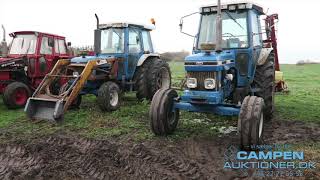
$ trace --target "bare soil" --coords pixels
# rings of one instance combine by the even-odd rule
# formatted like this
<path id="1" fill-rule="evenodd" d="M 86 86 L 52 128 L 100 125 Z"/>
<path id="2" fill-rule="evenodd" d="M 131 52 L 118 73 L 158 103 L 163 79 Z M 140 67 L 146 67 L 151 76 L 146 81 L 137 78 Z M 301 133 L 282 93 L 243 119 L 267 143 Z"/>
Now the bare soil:
<path id="1" fill-rule="evenodd" d="M 67 135 L 62 133 L 46 137 L 42 137 L 27 141 L 18 141 L 8 144 L 0 144 L 0 179 L 231 179 L 245 179 L 249 177 L 238 171 L 228 171 L 223 169 L 225 152 L 229 145 L 237 145 L 237 135 L 233 133 L 216 137 L 195 137 L 182 140 L 170 141 L 165 138 L 157 138 L 153 140 L 138 143 L 119 139 L 98 140 L 88 139 Z M 265 144 L 273 144 L 315 142 L 320 142 L 320 125 L 297 122 L 276 121 L 265 128 Z M 316 179 L 320 177 L 319 173 L 314 172 L 308 175 Z"/>

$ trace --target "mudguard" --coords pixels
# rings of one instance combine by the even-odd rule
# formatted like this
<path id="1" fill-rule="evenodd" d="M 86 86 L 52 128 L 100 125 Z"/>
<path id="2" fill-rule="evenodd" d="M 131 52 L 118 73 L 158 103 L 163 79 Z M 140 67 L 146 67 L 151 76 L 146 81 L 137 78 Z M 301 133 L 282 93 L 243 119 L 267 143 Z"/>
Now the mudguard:
<path id="1" fill-rule="evenodd" d="M 273 48 L 262 48 L 257 62 L 257 65 L 263 65 L 266 61 L 267 60 L 269 55 L 273 50 Z"/>
<path id="2" fill-rule="evenodd" d="M 138 61 L 137 66 L 141 66 L 144 62 L 144 61 L 150 57 L 156 57 L 160 58 L 160 55 L 155 53 L 150 53 L 152 54 L 144 54 L 140 57 Z"/>

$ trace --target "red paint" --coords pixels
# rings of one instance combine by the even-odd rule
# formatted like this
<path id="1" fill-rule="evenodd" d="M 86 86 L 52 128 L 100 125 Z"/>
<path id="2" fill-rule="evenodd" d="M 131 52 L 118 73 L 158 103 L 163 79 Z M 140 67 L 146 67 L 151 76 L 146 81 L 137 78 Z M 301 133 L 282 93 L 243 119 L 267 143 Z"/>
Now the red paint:
<path id="1" fill-rule="evenodd" d="M 267 31 L 267 40 L 263 41 L 267 43 L 271 43 L 275 57 L 275 69 L 276 71 L 280 71 L 279 61 L 278 56 L 277 41 L 275 25 L 275 20 L 278 20 L 278 14 L 274 14 L 267 16 L 265 20 L 266 27 Z M 270 45 L 271 44 L 267 45 L 270 46 Z"/>
<path id="2" fill-rule="evenodd" d="M 15 95 L 15 104 L 20 105 L 24 105 L 26 102 L 28 98 L 28 94 L 26 90 L 22 88 L 21 89 L 17 89 L 14 95 Z"/>
<path id="3" fill-rule="evenodd" d="M 0 66 L 0 93 L 3 93 L 6 87 L 10 82 L 17 81 L 23 82 L 27 84 L 31 90 L 35 90 L 41 82 L 45 75 L 51 71 L 55 64 L 59 59 L 68 59 L 72 57 L 68 54 L 68 50 L 65 54 L 60 54 L 59 51 L 55 50 L 55 45 L 52 49 L 52 54 L 41 54 L 40 52 L 41 46 L 41 42 L 44 37 L 53 38 L 54 42 L 57 40 L 64 40 L 65 42 L 65 37 L 57 35 L 46 33 L 31 31 L 20 31 L 9 34 L 13 39 L 16 35 L 27 34 L 33 34 L 37 35 L 36 46 L 35 53 L 26 55 L 14 54 L 9 54 L 4 58 L 0 58 L 0 65 L 9 64 L 7 63 L 15 61 L 15 64 L 20 65 L 20 67 L 6 66 L 7 67 Z M 22 103 L 22 106 L 26 102 L 28 93 L 22 90 L 17 90 L 15 98 L 16 103 L 18 104 Z M 40 59 L 42 59 L 45 58 L 45 63 L 41 64 L 46 67 L 45 71 L 41 71 L 40 66 Z M 27 63 L 21 60 L 24 55 L 27 59 Z M 24 71 L 24 65 L 28 68 L 27 72 Z M 21 75 L 16 76 L 17 72 L 21 72 Z M 66 49 L 68 49 L 66 42 L 64 44 Z M 32 71 L 31 65 L 34 64 L 34 68 Z M 30 61 L 34 61 L 33 63 Z"/>

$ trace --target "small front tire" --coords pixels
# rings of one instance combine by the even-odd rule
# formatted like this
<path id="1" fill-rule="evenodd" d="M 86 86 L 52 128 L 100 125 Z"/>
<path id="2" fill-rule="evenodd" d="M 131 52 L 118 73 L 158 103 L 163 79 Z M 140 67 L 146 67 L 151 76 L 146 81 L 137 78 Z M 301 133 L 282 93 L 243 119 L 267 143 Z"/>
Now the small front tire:
<path id="1" fill-rule="evenodd" d="M 98 105 L 102 111 L 108 111 L 108 112 L 117 110 L 119 108 L 120 102 L 120 89 L 118 85 L 116 83 L 109 81 L 110 82 L 103 83 L 100 87 L 98 91 L 97 101 Z"/>
<path id="2" fill-rule="evenodd" d="M 31 91 L 27 85 L 21 82 L 13 82 L 6 87 L 3 96 L 3 101 L 6 106 L 10 109 L 15 109 L 24 107 L 28 99 L 31 95 Z"/>
<path id="3" fill-rule="evenodd" d="M 263 99 L 259 97 L 253 96 L 246 96 L 242 104 L 240 111 L 238 122 L 238 128 L 240 143 L 240 148 L 244 150 L 254 150 L 256 146 L 260 144 L 262 140 L 263 131 L 264 115 L 263 110 L 265 105 Z"/>
<path id="4" fill-rule="evenodd" d="M 173 133 L 177 126 L 179 118 L 179 109 L 173 109 L 174 102 L 174 98 L 178 97 L 178 95 L 176 91 L 172 89 L 161 89 L 157 91 L 153 97 L 149 113 L 149 116 L 151 124 L 151 129 L 155 135 L 167 135 Z"/>

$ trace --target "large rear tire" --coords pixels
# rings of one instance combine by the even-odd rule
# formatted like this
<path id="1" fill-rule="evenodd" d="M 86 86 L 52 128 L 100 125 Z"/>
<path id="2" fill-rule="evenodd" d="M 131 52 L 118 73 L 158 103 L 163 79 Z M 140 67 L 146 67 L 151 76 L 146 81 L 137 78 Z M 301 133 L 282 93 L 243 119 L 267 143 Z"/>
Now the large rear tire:
<path id="1" fill-rule="evenodd" d="M 27 85 L 21 82 L 13 82 L 6 87 L 3 96 L 3 101 L 6 106 L 10 109 L 15 109 L 24 107 L 28 99 L 31 95 L 31 91 Z"/>
<path id="2" fill-rule="evenodd" d="M 177 109 L 173 109 L 174 102 L 174 98 L 178 97 L 178 95 L 176 91 L 172 89 L 161 89 L 157 91 L 153 97 L 149 113 L 150 123 L 152 132 L 156 135 L 167 135 L 173 133 L 177 126 L 179 118 L 179 110 Z"/>
<path id="3" fill-rule="evenodd" d="M 260 65 L 256 67 L 256 71 L 254 79 L 254 86 L 257 88 L 261 89 L 261 91 L 256 93 L 255 95 L 263 98 L 265 103 L 264 114 L 266 118 L 266 121 L 270 121 L 272 119 L 274 111 L 274 95 L 275 89 L 274 85 L 275 77 L 274 56 L 274 53 L 270 53 L 270 54 L 266 62 L 262 65 Z"/>
<path id="4" fill-rule="evenodd" d="M 135 87 L 136 93 L 136 97 L 140 100 L 141 100 L 148 97 L 148 83 L 147 76 L 149 69 L 149 68 L 151 64 L 154 59 L 152 58 L 153 59 L 149 59 L 142 64 L 141 66 L 137 67 L 134 78 L 135 84 L 134 89 Z"/>
<path id="5" fill-rule="evenodd" d="M 260 144 L 262 139 L 263 131 L 264 115 L 263 111 L 264 105 L 264 101 L 262 98 L 254 96 L 246 96 L 242 104 L 240 111 L 238 122 L 238 131 L 240 143 L 240 148 L 244 150 L 254 150 L 256 146 Z"/>
<path id="6" fill-rule="evenodd" d="M 155 59 L 150 66 L 150 68 L 147 79 L 148 81 L 148 94 L 147 99 L 152 100 L 153 97 L 156 92 L 160 89 L 169 89 L 171 86 L 171 75 L 170 68 L 167 62 L 164 61 L 160 59 Z"/>
<path id="7" fill-rule="evenodd" d="M 101 85 L 98 91 L 97 101 L 98 105 L 102 111 L 108 111 L 108 112 L 117 110 L 119 108 L 120 104 L 120 100 L 121 98 L 120 93 L 120 89 L 118 85 L 118 84 L 115 83 L 110 81 Z"/>

